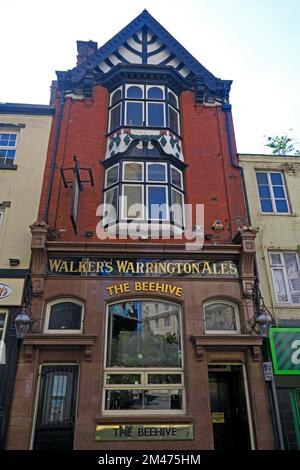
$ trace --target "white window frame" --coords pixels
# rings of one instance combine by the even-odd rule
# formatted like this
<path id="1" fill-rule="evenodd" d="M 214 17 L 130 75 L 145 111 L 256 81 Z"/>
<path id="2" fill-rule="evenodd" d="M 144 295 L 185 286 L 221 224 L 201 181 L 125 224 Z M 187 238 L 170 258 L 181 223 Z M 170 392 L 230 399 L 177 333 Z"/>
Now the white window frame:
<path id="1" fill-rule="evenodd" d="M 117 204 L 115 216 L 117 217 L 110 219 L 109 220 L 109 216 L 110 215 L 106 216 L 103 220 L 104 225 L 106 225 L 112 223 L 117 220 L 118 216 L 118 212 L 119 208 L 118 206 L 119 192 L 119 187 L 117 186 L 112 186 L 104 192 L 104 215 L 107 211 L 109 215 L 110 212 L 106 209 L 107 207 L 107 195 L 112 191 L 117 191 Z"/>
<path id="2" fill-rule="evenodd" d="M 122 170 L 122 180 L 123 182 L 134 183 L 140 183 L 144 182 L 144 163 L 139 161 L 123 161 Z M 142 168 L 142 175 L 140 180 L 136 179 L 137 180 L 129 179 L 125 179 L 125 166 L 129 164 L 136 164 Z"/>
<path id="3" fill-rule="evenodd" d="M 149 183 L 168 183 L 167 166 L 167 164 L 163 162 L 154 162 L 156 161 L 148 162 L 147 160 L 146 165 L 146 182 Z M 148 167 L 152 165 L 161 165 L 165 167 L 165 179 L 163 180 L 156 180 L 158 181 L 153 180 L 149 180 L 148 175 Z"/>
<path id="4" fill-rule="evenodd" d="M 181 357 L 181 367 L 160 368 L 146 367 L 139 368 L 135 367 L 130 368 L 128 367 L 106 367 L 107 361 L 108 332 L 109 324 L 109 307 L 115 304 L 123 303 L 120 301 L 110 302 L 106 307 L 106 315 L 104 365 L 102 403 L 102 415 L 108 415 L 126 416 L 129 415 L 153 415 L 154 409 L 149 410 L 145 409 L 135 410 L 109 410 L 105 409 L 106 401 L 106 390 L 117 390 L 121 389 L 130 390 L 161 390 L 182 390 L 182 409 L 159 410 L 159 414 L 166 415 L 177 415 L 186 413 L 186 398 L 184 364 L 185 364 L 184 351 L 184 347 L 182 317 L 182 306 L 178 303 L 152 297 L 137 298 L 133 297 L 125 300 L 128 302 L 140 301 L 145 302 L 165 302 L 171 305 L 175 305 L 179 310 L 179 327 L 180 331 Z M 106 385 L 106 376 L 114 374 L 122 374 L 143 375 L 145 382 L 142 379 L 140 384 L 114 384 Z M 166 374 L 170 375 L 175 374 L 181 375 L 181 384 L 152 384 L 148 385 L 148 378 L 149 374 Z"/>
<path id="5" fill-rule="evenodd" d="M 152 101 L 156 102 L 165 101 L 165 87 L 160 85 L 153 84 L 151 85 L 146 85 L 146 92 L 145 99 L 152 102 Z M 148 98 L 148 90 L 152 88 L 158 88 L 162 90 L 163 94 L 163 98 L 156 98 L 158 99 L 152 98 Z"/>
<path id="6" fill-rule="evenodd" d="M 126 99 L 125 102 L 125 126 L 136 127 L 142 127 L 145 121 L 145 112 L 144 101 L 141 99 L 140 101 L 136 99 Z M 131 103 L 137 103 L 142 105 L 142 122 L 140 125 L 136 124 L 132 124 L 128 122 L 127 115 L 127 105 Z"/>
<path id="7" fill-rule="evenodd" d="M 109 127 L 109 132 L 113 132 L 116 128 L 117 129 L 122 126 L 122 101 L 121 101 L 109 109 L 109 124 L 108 129 Z M 120 107 L 120 118 L 119 125 L 116 127 L 112 128 L 111 125 L 112 118 L 111 115 L 112 111 L 118 107 Z"/>
<path id="8" fill-rule="evenodd" d="M 126 99 L 131 100 L 135 100 L 140 101 L 138 100 L 143 100 L 145 97 L 144 85 L 132 83 L 125 85 L 125 101 Z M 142 91 L 142 97 L 140 98 L 128 98 L 127 93 L 129 88 L 130 88 L 134 86 L 140 88 Z"/>
<path id="9" fill-rule="evenodd" d="M 169 103 L 168 104 L 168 117 L 169 123 L 168 127 L 170 127 L 170 129 L 174 129 L 171 127 L 170 119 L 170 115 L 169 110 L 170 108 L 176 113 L 177 117 L 177 132 L 174 130 L 175 133 L 179 135 L 181 134 L 180 123 L 179 115 L 179 111 L 175 108 Z"/>
<path id="10" fill-rule="evenodd" d="M 256 183 L 260 208 L 261 213 L 267 215 L 271 214 L 286 215 L 290 214 L 291 212 L 290 206 L 287 194 L 286 188 L 286 184 L 284 176 L 284 174 L 282 171 L 260 170 L 256 170 L 255 172 L 255 176 L 259 173 L 263 173 L 267 175 L 268 183 L 268 187 L 270 192 L 272 208 L 272 212 L 264 212 L 262 209 L 261 202 L 261 198 L 259 194 L 259 185 L 256 179 Z M 282 183 L 282 187 L 284 192 L 284 198 L 275 198 L 273 189 L 273 185 L 271 179 L 271 173 L 278 173 L 281 175 L 283 184 Z M 275 199 L 280 200 L 285 200 L 287 205 L 288 211 L 286 212 L 278 212 L 276 206 Z"/>
<path id="11" fill-rule="evenodd" d="M 180 194 L 182 201 L 182 214 L 183 218 L 182 222 L 182 226 L 185 227 L 186 223 L 185 203 L 185 197 L 183 192 L 179 191 L 179 189 L 175 189 L 175 187 L 171 187 L 171 196 L 172 200 L 170 205 L 171 209 L 174 203 L 172 196 L 172 191 L 176 192 L 179 194 Z M 180 222 L 174 220 L 174 210 L 173 212 L 173 222 L 176 224 Z"/>
<path id="12" fill-rule="evenodd" d="M 108 168 L 107 169 L 105 172 L 105 188 L 109 188 L 115 184 L 117 184 L 119 181 L 119 165 L 118 163 Z M 118 171 L 117 172 L 117 180 L 113 183 L 108 184 L 107 180 L 108 174 L 108 172 L 112 170 L 112 169 L 116 167 L 117 167 Z"/>
<path id="13" fill-rule="evenodd" d="M 180 109 L 179 108 L 179 102 L 178 97 L 172 90 L 168 88 L 167 90 L 167 94 L 169 95 L 169 93 L 170 93 L 175 97 L 176 101 L 176 110 Z M 174 107 L 169 101 L 169 96 L 168 97 L 167 95 L 167 100 L 165 100 L 169 102 L 167 103 L 170 103 L 170 105 L 174 110 Z"/>
<path id="14" fill-rule="evenodd" d="M 183 175 L 182 171 L 175 167 L 176 166 L 170 165 L 170 183 L 176 188 L 183 190 Z M 172 175 L 172 168 L 180 174 L 180 186 L 177 186 L 174 182 L 173 184 Z"/>
<path id="15" fill-rule="evenodd" d="M 168 189 L 168 185 L 152 184 L 147 184 L 146 187 L 146 203 L 147 215 L 147 219 L 153 221 L 169 221 L 170 219 L 170 214 Z M 164 218 L 153 218 L 148 215 L 150 208 L 149 204 L 148 189 L 151 188 L 164 188 L 166 196 L 166 201 L 165 205 L 166 211 L 166 217 Z"/>
<path id="16" fill-rule="evenodd" d="M 3 328 L 0 328 L 0 331 L 2 331 L 2 336 L 0 340 L 0 341 L 4 341 L 5 339 L 5 338 L 7 327 L 9 313 L 7 309 L 0 308 L 0 314 L 4 314 L 5 316 L 4 324 Z"/>
<path id="17" fill-rule="evenodd" d="M 111 106 L 115 107 L 117 104 L 117 103 L 113 105 L 112 102 L 113 97 L 115 93 L 119 90 L 121 90 L 121 97 L 120 102 L 121 102 L 123 98 L 122 87 L 121 85 L 120 87 L 116 88 L 110 95 L 110 107 L 113 107 Z"/>
<path id="18" fill-rule="evenodd" d="M 83 334 L 84 315 L 85 311 L 84 307 L 84 303 L 74 298 L 70 297 L 68 298 L 62 298 L 56 299 L 47 303 L 46 308 L 45 320 L 44 327 L 44 333 L 47 334 L 71 335 L 74 334 Z M 72 329 L 60 329 L 56 330 L 54 329 L 49 329 L 49 325 L 51 309 L 56 304 L 64 303 L 66 302 L 70 302 L 81 306 L 81 325 L 80 329 L 70 330 Z"/>
<path id="19" fill-rule="evenodd" d="M 204 326 L 205 334 L 210 335 L 237 335 L 241 334 L 240 315 L 239 307 L 236 303 L 220 298 L 222 299 L 215 299 L 205 303 L 203 306 L 203 312 Z M 206 314 L 205 310 L 207 306 L 214 305 L 215 304 L 222 304 L 227 305 L 234 308 L 235 317 L 236 325 L 236 330 L 208 330 L 206 327 Z"/>
<path id="20" fill-rule="evenodd" d="M 144 184 L 134 184 L 122 183 L 122 187 L 121 208 L 121 218 L 125 220 L 134 220 L 132 221 L 144 220 L 145 216 L 145 212 L 144 191 Z M 141 216 L 139 217 L 133 217 L 135 218 L 125 216 L 125 206 L 124 201 L 125 203 L 124 191 L 125 187 L 129 187 L 127 186 L 133 187 L 137 187 L 142 188 L 142 193 L 141 191 L 142 196 L 142 200 L 140 204 L 141 206 Z M 140 203 L 135 203 L 138 204 Z M 128 206 L 127 209 L 128 211 Z"/>
<path id="21" fill-rule="evenodd" d="M 15 151 L 15 155 L 13 159 L 7 157 L 3 157 L 5 158 L 5 163 L 1 165 L 3 166 L 6 167 L 6 160 L 12 160 L 14 165 L 17 153 L 17 149 L 19 137 L 19 131 L 18 133 L 15 129 L 10 131 L 8 130 L 1 130 L 1 127 L 0 129 L 0 134 L 7 134 L 12 135 L 12 134 L 16 135 L 16 142 L 14 147 L 0 145 L 0 149 L 9 150 L 13 150 Z M 3 158 L 2 156 L 1 158 Z"/>
<path id="22" fill-rule="evenodd" d="M 286 265 L 284 257 L 284 254 L 292 254 L 296 255 L 296 259 L 299 273 L 300 273 L 300 264 L 298 252 L 296 251 L 286 250 L 288 251 L 269 251 L 269 258 L 270 266 L 272 274 L 273 286 L 276 302 L 277 304 L 284 305 L 288 305 L 299 306 L 300 303 L 292 303 L 292 294 L 290 289 L 289 282 Z M 283 274 L 284 283 L 287 296 L 287 301 L 279 301 L 277 295 L 275 283 L 275 278 L 274 271 L 279 269 Z M 272 261 L 271 255 L 279 255 L 281 263 L 279 264 L 273 264 Z"/>

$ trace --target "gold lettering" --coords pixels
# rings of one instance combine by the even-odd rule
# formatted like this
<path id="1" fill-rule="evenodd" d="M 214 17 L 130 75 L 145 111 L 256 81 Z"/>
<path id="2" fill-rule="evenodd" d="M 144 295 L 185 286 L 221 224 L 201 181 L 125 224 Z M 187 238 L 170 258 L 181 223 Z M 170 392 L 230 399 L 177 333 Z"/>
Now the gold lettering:
<path id="1" fill-rule="evenodd" d="M 61 264 L 60 271 L 69 272 L 68 266 L 68 262 L 67 261 L 63 261 Z"/>
<path id="2" fill-rule="evenodd" d="M 141 282 L 135 282 L 135 290 L 137 291 L 141 291 L 142 290 L 142 286 Z"/>
<path id="3" fill-rule="evenodd" d="M 90 273 L 95 272 L 95 267 L 96 263 L 94 261 L 90 261 L 89 263 L 88 261 L 88 265 L 87 272 Z"/>
<path id="4" fill-rule="evenodd" d="M 148 263 L 147 261 L 146 266 L 146 271 L 145 271 L 148 275 L 150 272 L 150 275 L 153 271 L 153 263 Z"/>
<path id="5" fill-rule="evenodd" d="M 228 271 L 228 267 L 227 263 L 221 263 L 221 274 L 224 275 L 229 274 Z"/>
<path id="6" fill-rule="evenodd" d="M 81 274 L 82 272 L 85 273 L 87 272 L 87 263 L 83 261 L 80 261 L 79 264 L 79 266 L 78 270 Z"/>
<path id="7" fill-rule="evenodd" d="M 144 263 L 142 262 L 137 262 L 136 265 L 136 273 L 140 273 L 143 274 L 144 272 Z"/>
<path id="8" fill-rule="evenodd" d="M 192 268 L 192 272 L 195 273 L 200 274 L 200 267 L 198 263 L 191 263 Z"/>
<path id="9" fill-rule="evenodd" d="M 230 271 L 230 274 L 235 275 L 237 275 L 238 271 L 237 270 L 237 266 L 235 264 L 231 263 L 229 267 Z"/>
<path id="10" fill-rule="evenodd" d="M 60 268 L 62 261 L 58 259 L 49 259 L 50 270 L 51 272 L 55 271 L 56 272 L 60 272 Z"/>
<path id="11" fill-rule="evenodd" d="M 183 289 L 181 287 L 177 287 L 176 289 L 175 296 L 180 297 L 182 296 Z"/>
<path id="12" fill-rule="evenodd" d="M 202 274 L 205 274 L 206 272 L 207 271 L 210 275 L 211 273 L 211 266 L 209 262 L 208 261 L 204 261 L 203 265 Z"/>
<path id="13" fill-rule="evenodd" d="M 114 295 L 113 294 L 114 286 L 110 286 L 106 287 L 106 290 L 108 290 L 110 296 Z"/>
<path id="14" fill-rule="evenodd" d="M 102 273 L 103 271 L 104 262 L 97 262 L 96 265 L 96 272 L 98 273 Z"/>
<path id="15" fill-rule="evenodd" d="M 116 261 L 118 269 L 118 272 L 121 273 L 126 273 L 127 271 L 128 261 L 126 260 L 121 260 L 123 261 L 117 260 Z"/>

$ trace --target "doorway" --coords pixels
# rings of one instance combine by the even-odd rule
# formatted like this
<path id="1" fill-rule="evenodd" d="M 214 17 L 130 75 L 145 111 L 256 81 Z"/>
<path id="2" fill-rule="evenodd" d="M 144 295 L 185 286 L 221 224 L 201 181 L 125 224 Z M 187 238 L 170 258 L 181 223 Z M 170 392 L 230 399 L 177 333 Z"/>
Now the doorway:
<path id="1" fill-rule="evenodd" d="M 215 450 L 232 450 L 236 449 L 243 450 L 251 449 L 251 444 L 249 422 L 246 397 L 243 375 L 243 365 L 210 365 L 208 369 L 209 373 L 210 405 L 211 403 L 211 417 L 213 426 L 214 446 Z"/>
<path id="2" fill-rule="evenodd" d="M 68 365 L 64 366 L 43 366 L 41 372 L 38 403 L 35 430 L 33 449 L 37 450 L 40 449 L 73 450 L 74 429 L 76 409 L 78 374 L 78 366 Z"/>

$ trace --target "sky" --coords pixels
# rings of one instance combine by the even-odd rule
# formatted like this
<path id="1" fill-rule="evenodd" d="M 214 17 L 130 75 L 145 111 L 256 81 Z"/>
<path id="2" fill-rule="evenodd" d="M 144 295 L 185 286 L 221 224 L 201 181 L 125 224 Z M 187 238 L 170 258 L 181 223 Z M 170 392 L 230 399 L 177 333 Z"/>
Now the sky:
<path id="1" fill-rule="evenodd" d="M 266 137 L 287 133 L 296 140 L 300 142 L 300 0 L 108 0 L 2 0 L 0 37 L 1 51 L 0 102 L 44 104 L 49 103 L 51 81 L 56 79 L 55 71 L 72 69 L 76 63 L 76 40 L 94 40 L 100 47 L 138 15 L 145 8 L 205 67 L 218 78 L 233 80 L 230 97 L 232 108 L 238 152 L 243 153 L 271 153 L 265 146 Z"/>

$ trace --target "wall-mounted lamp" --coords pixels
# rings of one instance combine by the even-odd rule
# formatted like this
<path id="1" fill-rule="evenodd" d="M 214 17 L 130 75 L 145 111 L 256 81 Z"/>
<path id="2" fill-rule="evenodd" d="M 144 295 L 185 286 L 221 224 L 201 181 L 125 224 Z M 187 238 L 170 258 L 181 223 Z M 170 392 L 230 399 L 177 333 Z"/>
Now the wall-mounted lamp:
<path id="1" fill-rule="evenodd" d="M 253 328 L 257 327 L 259 333 L 261 337 L 267 338 L 268 336 L 269 328 L 275 323 L 273 318 L 271 314 L 266 307 L 263 300 L 259 286 L 258 280 L 256 279 L 253 288 L 252 295 L 254 306 L 254 313 L 255 315 L 253 321 Z"/>
<path id="2" fill-rule="evenodd" d="M 31 318 L 31 317 L 25 306 L 22 306 L 22 307 L 18 315 L 14 318 L 13 322 L 14 322 L 16 332 L 16 336 L 18 339 L 22 339 L 27 335 L 30 328 L 34 322 Z"/>

